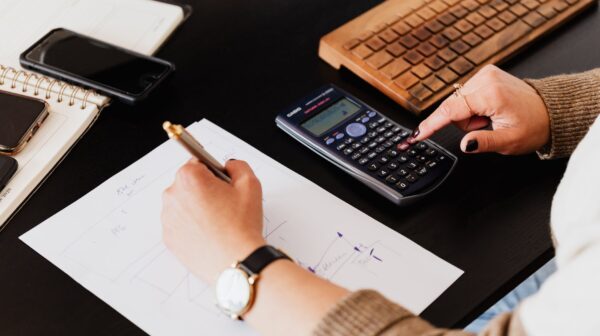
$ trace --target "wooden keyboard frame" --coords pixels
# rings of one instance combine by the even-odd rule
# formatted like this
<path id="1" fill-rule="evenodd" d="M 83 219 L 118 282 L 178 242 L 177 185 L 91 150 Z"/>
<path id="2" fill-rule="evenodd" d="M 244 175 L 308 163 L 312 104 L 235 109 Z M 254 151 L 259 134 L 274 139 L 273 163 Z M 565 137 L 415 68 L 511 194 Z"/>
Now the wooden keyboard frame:
<path id="1" fill-rule="evenodd" d="M 343 45 L 350 40 L 369 30 L 374 31 L 383 23 L 397 21 L 399 9 L 407 7 L 415 8 L 423 4 L 423 0 L 387 0 L 321 38 L 319 49 L 319 57 L 338 70 L 343 66 L 351 71 L 369 83 L 405 108 L 417 115 L 426 110 L 452 93 L 454 89 L 449 85 L 425 100 L 420 101 L 413 97 L 405 90 L 395 85 L 392 79 L 387 78 L 383 74 L 367 65 L 365 61 L 354 55 L 350 50 L 346 50 Z M 459 76 L 456 82 L 464 83 L 486 64 L 498 64 L 510 58 L 542 36 L 554 30 L 588 8 L 596 4 L 598 0 L 579 0 L 578 2 L 544 23 L 513 43 L 507 48 L 489 58 L 481 64 L 477 65 L 464 76 Z"/>

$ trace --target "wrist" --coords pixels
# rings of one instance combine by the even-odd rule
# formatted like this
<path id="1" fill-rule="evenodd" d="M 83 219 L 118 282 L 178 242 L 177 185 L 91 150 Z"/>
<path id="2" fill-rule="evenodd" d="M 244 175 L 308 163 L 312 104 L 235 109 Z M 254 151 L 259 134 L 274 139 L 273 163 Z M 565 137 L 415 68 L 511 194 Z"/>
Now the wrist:
<path id="1" fill-rule="evenodd" d="M 266 240 L 261 236 L 256 237 L 245 237 L 226 244 L 224 258 L 221 263 L 221 269 L 211 276 L 213 283 L 215 282 L 218 277 L 221 273 L 223 271 L 235 263 L 243 260 L 249 256 L 253 252 L 257 249 L 267 244 Z"/>

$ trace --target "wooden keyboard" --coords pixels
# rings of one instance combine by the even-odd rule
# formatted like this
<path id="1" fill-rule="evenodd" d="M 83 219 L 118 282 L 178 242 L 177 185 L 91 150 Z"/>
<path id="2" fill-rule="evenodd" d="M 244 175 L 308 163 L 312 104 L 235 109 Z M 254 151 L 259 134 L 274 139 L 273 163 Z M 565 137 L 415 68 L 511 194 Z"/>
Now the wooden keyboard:
<path id="1" fill-rule="evenodd" d="M 464 82 L 486 64 L 495 64 L 505 60 L 539 37 L 555 28 L 586 8 L 596 3 L 596 0 L 388 0 L 325 36 L 321 39 L 319 53 L 321 58 L 337 69 L 344 66 L 380 90 L 407 109 L 417 114 L 425 110 L 451 93 L 453 83 Z"/>

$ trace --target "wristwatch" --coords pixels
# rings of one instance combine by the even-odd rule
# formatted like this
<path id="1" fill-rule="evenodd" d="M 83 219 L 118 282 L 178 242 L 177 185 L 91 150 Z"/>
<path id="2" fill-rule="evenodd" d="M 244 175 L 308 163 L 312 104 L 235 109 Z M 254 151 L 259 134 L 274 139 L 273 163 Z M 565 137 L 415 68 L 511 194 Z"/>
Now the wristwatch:
<path id="1" fill-rule="evenodd" d="M 262 270 L 274 261 L 281 259 L 286 259 L 291 260 L 291 258 L 279 250 L 269 245 L 265 245 L 257 249 L 248 256 L 245 260 L 236 262 L 229 268 L 222 272 L 217 281 L 216 286 L 216 290 L 217 304 L 221 311 L 233 319 L 239 320 L 251 307 L 254 301 L 256 283 Z"/>

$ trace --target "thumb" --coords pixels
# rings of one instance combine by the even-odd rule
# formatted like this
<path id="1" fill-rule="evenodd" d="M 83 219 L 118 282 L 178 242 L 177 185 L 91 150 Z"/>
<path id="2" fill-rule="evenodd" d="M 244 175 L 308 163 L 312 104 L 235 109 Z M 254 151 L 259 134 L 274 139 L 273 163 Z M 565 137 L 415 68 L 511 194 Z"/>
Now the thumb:
<path id="1" fill-rule="evenodd" d="M 509 154 L 513 137 L 510 130 L 504 129 L 500 129 L 498 130 L 478 130 L 467 133 L 463 138 L 460 145 L 461 150 L 466 153 L 473 153 L 496 152 L 503 154 Z"/>

